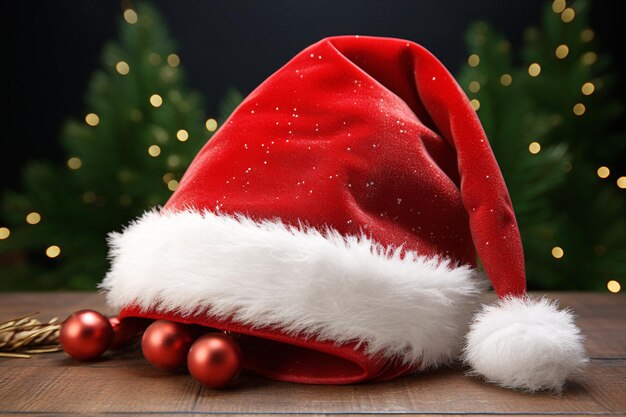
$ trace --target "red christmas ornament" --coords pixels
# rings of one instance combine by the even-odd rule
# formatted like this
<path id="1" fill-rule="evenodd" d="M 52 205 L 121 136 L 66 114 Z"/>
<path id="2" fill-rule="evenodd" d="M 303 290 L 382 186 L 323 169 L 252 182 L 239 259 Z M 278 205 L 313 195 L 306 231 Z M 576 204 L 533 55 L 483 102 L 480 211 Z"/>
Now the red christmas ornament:
<path id="1" fill-rule="evenodd" d="M 140 334 L 146 327 L 144 320 L 133 318 L 128 318 L 121 320 L 117 317 L 108 317 L 109 321 L 113 329 L 114 333 L 112 342 L 109 348 L 113 350 L 118 350 L 127 347 L 138 339 Z"/>
<path id="2" fill-rule="evenodd" d="M 210 388 L 221 388 L 225 386 L 235 379 L 241 370 L 242 355 L 241 350 L 237 342 L 231 337 L 222 333 L 211 333 L 201 337 L 192 345 L 187 357 L 187 362 L 188 368 L 193 378 L 202 384 Z"/>
<path id="3" fill-rule="evenodd" d="M 193 333 L 189 327 L 182 324 L 165 320 L 158 320 L 149 325 L 142 338 L 142 349 L 144 357 L 153 365 L 159 368 L 164 369 L 172 370 L 177 368 L 184 364 L 189 349 L 194 340 Z"/>
<path id="4" fill-rule="evenodd" d="M 107 317 L 93 310 L 82 310 L 74 313 L 67 318 L 63 323 L 61 327 L 59 340 L 64 352 L 76 360 L 87 361 L 96 359 L 102 355 L 110 346 L 114 335 L 113 329 Z"/>

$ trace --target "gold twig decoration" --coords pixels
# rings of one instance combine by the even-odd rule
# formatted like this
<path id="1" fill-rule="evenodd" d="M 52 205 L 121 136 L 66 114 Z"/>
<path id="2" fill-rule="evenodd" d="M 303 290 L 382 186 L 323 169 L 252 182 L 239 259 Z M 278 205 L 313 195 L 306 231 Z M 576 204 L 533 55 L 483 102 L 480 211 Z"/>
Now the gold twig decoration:
<path id="1" fill-rule="evenodd" d="M 0 324 L 0 357 L 19 358 L 30 358 L 30 354 L 56 352 L 61 350 L 59 343 L 59 332 L 61 325 L 56 317 L 46 323 L 42 323 L 38 320 L 32 317 L 39 313 L 34 313 L 25 316 L 10 320 Z"/>

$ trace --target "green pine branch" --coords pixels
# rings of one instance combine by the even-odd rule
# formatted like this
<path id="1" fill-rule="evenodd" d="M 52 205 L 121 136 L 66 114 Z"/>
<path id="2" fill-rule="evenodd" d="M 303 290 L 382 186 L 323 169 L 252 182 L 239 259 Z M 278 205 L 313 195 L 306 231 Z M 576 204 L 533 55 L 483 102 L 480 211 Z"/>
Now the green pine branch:
<path id="1" fill-rule="evenodd" d="M 186 168 L 215 129 L 216 122 L 205 123 L 200 96 L 184 86 L 184 75 L 176 49 L 163 21 L 155 9 L 146 4 L 139 4 L 135 13 L 127 12 L 125 20 L 120 19 L 119 40 L 106 45 L 102 57 L 102 66 L 93 75 L 86 94 L 86 115 L 83 120 L 69 120 L 61 131 L 61 142 L 67 156 L 67 165 L 62 167 L 49 163 L 36 163 L 28 165 L 23 174 L 24 193 L 7 192 L 3 199 L 4 214 L 9 226 L 10 236 L 0 241 L 0 289 L 93 289 L 107 269 L 105 235 L 154 206 L 164 204 L 175 189 Z M 220 121 L 239 103 L 241 96 L 233 89 L 221 106 Z M 29 213 L 38 213 L 41 221 L 29 225 L 25 220 Z M 55 250 L 48 251 L 49 246 L 59 246 L 60 254 L 54 258 Z"/>
<path id="2" fill-rule="evenodd" d="M 478 111 L 508 185 L 517 216 L 524 244 L 529 285 L 536 289 L 604 289 L 607 281 L 626 275 L 626 238 L 625 193 L 615 185 L 615 175 L 608 179 L 600 178 L 597 169 L 602 166 L 615 167 L 626 150 L 624 134 L 611 134 L 623 108 L 611 90 L 616 78 L 610 68 L 610 59 L 599 51 L 588 23 L 588 4 L 582 0 L 567 5 L 564 0 L 557 0 L 546 5 L 541 28 L 528 29 L 521 53 L 514 55 L 508 42 L 485 23 L 474 24 L 468 31 L 467 44 L 471 55 L 459 78 Z"/>

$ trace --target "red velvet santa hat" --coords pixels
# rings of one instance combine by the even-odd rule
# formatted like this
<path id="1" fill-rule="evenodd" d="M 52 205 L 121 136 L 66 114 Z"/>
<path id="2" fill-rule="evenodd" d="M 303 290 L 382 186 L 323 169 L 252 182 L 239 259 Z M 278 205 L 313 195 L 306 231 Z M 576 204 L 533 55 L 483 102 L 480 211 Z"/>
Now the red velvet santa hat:
<path id="1" fill-rule="evenodd" d="M 419 45 L 398 39 L 344 36 L 324 39 L 301 52 L 251 93 L 200 152 L 166 205 L 159 211 L 150 211 L 110 238 L 112 267 L 102 284 L 111 306 L 122 309 L 121 316 L 163 318 L 238 332 L 246 367 L 273 379 L 307 383 L 344 383 L 388 379 L 464 358 L 474 372 L 499 385 L 528 390 L 561 389 L 568 375 L 585 362 L 580 333 L 571 315 L 545 300 L 526 296 L 524 259 L 519 233 L 506 186 L 477 116 L 452 76 L 435 57 Z M 482 288 L 481 275 L 476 272 L 476 252 L 500 301 L 484 308 L 470 321 Z"/>

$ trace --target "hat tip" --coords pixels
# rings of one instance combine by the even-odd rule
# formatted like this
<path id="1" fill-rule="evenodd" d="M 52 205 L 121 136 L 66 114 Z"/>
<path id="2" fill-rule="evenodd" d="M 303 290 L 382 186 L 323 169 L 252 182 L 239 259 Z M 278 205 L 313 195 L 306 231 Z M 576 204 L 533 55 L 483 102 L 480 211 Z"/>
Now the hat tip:
<path id="1" fill-rule="evenodd" d="M 471 366 L 470 374 L 479 376 L 502 387 L 532 392 L 545 390 L 561 392 L 567 379 L 587 362 L 580 331 L 574 323 L 574 316 L 568 310 L 559 310 L 557 304 L 544 298 L 524 297 L 508 297 L 501 299 L 494 305 L 486 305 L 475 317 L 466 338 L 466 344 L 463 355 L 464 362 Z"/>

